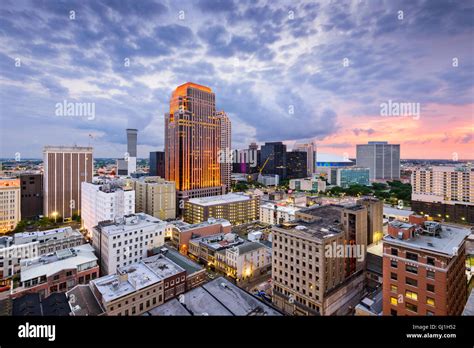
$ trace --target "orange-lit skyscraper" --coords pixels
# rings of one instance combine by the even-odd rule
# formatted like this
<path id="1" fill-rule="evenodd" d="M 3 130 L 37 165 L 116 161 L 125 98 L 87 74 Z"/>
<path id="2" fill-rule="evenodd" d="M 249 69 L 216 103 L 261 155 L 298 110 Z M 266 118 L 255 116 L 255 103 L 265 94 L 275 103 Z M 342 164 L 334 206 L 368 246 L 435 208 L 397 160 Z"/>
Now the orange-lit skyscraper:
<path id="1" fill-rule="evenodd" d="M 219 155 L 221 144 L 221 132 L 220 123 L 216 112 L 215 95 L 210 88 L 189 82 L 176 88 L 172 94 L 170 105 L 170 112 L 165 114 L 165 176 L 167 180 L 175 181 L 178 199 L 177 204 L 181 206 L 180 202 L 189 198 L 209 196 L 223 194 L 224 187 L 221 182 Z"/>

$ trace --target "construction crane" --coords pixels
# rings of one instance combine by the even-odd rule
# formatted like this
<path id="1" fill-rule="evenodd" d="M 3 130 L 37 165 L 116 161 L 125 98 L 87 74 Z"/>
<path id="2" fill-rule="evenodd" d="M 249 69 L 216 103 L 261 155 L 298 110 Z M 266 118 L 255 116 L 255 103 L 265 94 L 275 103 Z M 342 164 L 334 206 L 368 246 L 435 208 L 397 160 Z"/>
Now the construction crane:
<path id="1" fill-rule="evenodd" d="M 258 179 L 260 179 L 262 175 L 262 172 L 266 165 L 270 159 L 272 156 L 273 158 L 274 153 L 271 153 L 267 158 L 262 166 L 260 167 L 259 172 Z"/>

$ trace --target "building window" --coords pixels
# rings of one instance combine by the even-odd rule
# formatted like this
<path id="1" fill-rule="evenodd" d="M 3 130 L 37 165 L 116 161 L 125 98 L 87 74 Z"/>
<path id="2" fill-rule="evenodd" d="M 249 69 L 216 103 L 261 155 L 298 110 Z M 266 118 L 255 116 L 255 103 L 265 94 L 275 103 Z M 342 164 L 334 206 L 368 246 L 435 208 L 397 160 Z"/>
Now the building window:
<path id="1" fill-rule="evenodd" d="M 413 261 L 418 261 L 418 255 L 414 253 L 408 252 L 406 252 L 406 258 Z"/>
<path id="2" fill-rule="evenodd" d="M 397 316 L 397 311 L 393 309 L 391 309 L 390 312 L 392 316 Z"/>
<path id="3" fill-rule="evenodd" d="M 406 278 L 406 284 L 416 287 L 417 287 L 417 280 L 407 277 Z"/>
<path id="4" fill-rule="evenodd" d="M 393 280 L 397 280 L 397 273 L 393 273 L 392 271 L 391 275 L 391 279 Z"/>
<path id="5" fill-rule="evenodd" d="M 431 257 L 427 257 L 427 264 L 430 265 L 435 266 L 435 259 Z"/>
<path id="6" fill-rule="evenodd" d="M 408 302 L 407 301 L 405 307 L 409 310 L 413 312 L 417 313 L 417 306 Z"/>
<path id="7" fill-rule="evenodd" d="M 435 300 L 433 298 L 427 297 L 426 301 L 426 305 L 427 304 L 431 306 L 435 306 Z"/>
<path id="8" fill-rule="evenodd" d="M 392 285 L 390 286 L 391 292 L 395 292 L 396 293 L 398 289 L 397 285 L 390 284 Z"/>
<path id="9" fill-rule="evenodd" d="M 397 264 L 398 264 L 396 260 L 391 260 L 391 267 L 393 268 L 397 268 Z"/>
<path id="10" fill-rule="evenodd" d="M 417 274 L 418 272 L 418 268 L 414 266 L 408 265 L 406 265 L 406 271 L 412 273 Z"/>
<path id="11" fill-rule="evenodd" d="M 436 278 L 435 277 L 435 272 L 427 270 L 426 277 L 432 279 Z"/>
<path id="12" fill-rule="evenodd" d="M 434 294 L 435 290 L 435 285 L 431 284 L 427 284 L 427 291 L 433 292 Z"/>
<path id="13" fill-rule="evenodd" d="M 392 248 L 391 249 L 391 255 L 398 256 L 398 249 Z"/>
<path id="14" fill-rule="evenodd" d="M 395 306 L 397 306 L 398 302 L 396 297 L 390 297 L 390 303 Z"/>
<path id="15" fill-rule="evenodd" d="M 405 295 L 408 299 L 409 298 L 413 300 L 417 300 L 417 293 L 407 290 L 405 293 Z"/>

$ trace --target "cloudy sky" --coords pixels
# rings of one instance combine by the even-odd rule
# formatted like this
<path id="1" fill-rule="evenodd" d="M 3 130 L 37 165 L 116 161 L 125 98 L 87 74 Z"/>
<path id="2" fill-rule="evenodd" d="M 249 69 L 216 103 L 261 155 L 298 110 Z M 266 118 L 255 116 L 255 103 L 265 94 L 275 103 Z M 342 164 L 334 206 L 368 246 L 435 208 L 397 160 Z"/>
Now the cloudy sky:
<path id="1" fill-rule="evenodd" d="M 253 141 L 285 141 L 291 149 L 293 143 L 313 139 L 321 152 L 355 156 L 355 144 L 377 139 L 402 144 L 402 158 L 474 158 L 474 47 L 474 1 L 406 0 L 316 1 L 193 0 L 66 1 L 40 0 L 31 1 L 1 0 L 0 5 L 0 112 L 1 116 L 0 157 L 40 157 L 43 145 L 93 145 L 95 157 L 122 157 L 125 151 L 125 128 L 130 127 L 139 129 L 139 157 L 147 157 L 149 151 L 163 149 L 164 117 L 172 90 L 178 85 L 190 81 L 210 86 L 216 94 L 218 109 L 224 109 L 232 119 L 233 148 L 243 148 Z M 56 115 L 57 103 L 95 103 L 95 117 Z M 383 115 L 381 105 L 390 101 L 395 105 L 414 102 L 410 116 Z M 421 113 L 414 113 L 418 104 Z"/>

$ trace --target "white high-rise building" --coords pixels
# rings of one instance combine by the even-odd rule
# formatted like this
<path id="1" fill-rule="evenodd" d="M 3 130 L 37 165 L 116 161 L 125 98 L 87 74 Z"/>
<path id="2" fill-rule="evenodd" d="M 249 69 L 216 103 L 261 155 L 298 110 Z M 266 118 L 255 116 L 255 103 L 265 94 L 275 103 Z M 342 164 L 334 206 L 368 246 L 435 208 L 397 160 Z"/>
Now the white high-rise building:
<path id="1" fill-rule="evenodd" d="M 454 204 L 458 203 L 471 205 L 474 204 L 474 169 L 467 166 L 454 167 L 434 166 L 433 168 L 421 169 L 413 171 L 411 180 L 412 188 L 412 200 L 417 201 L 448 204 Z"/>
<path id="2" fill-rule="evenodd" d="M 139 213 L 127 215 L 122 218 L 115 221 L 111 221 L 101 222 L 92 229 L 92 240 L 95 251 L 100 260 L 100 268 L 103 275 L 116 273 L 118 267 L 122 267 L 136 263 L 147 257 L 148 252 L 163 245 L 164 241 L 166 222 L 146 214 Z"/>
<path id="3" fill-rule="evenodd" d="M 111 181 L 100 181 L 96 183 L 91 183 L 83 182 L 81 186 L 82 225 L 91 234 L 92 228 L 102 221 L 109 220 L 113 220 L 117 218 L 122 218 L 124 215 L 135 214 L 135 192 L 131 187 L 123 186 L 117 182 Z"/>

